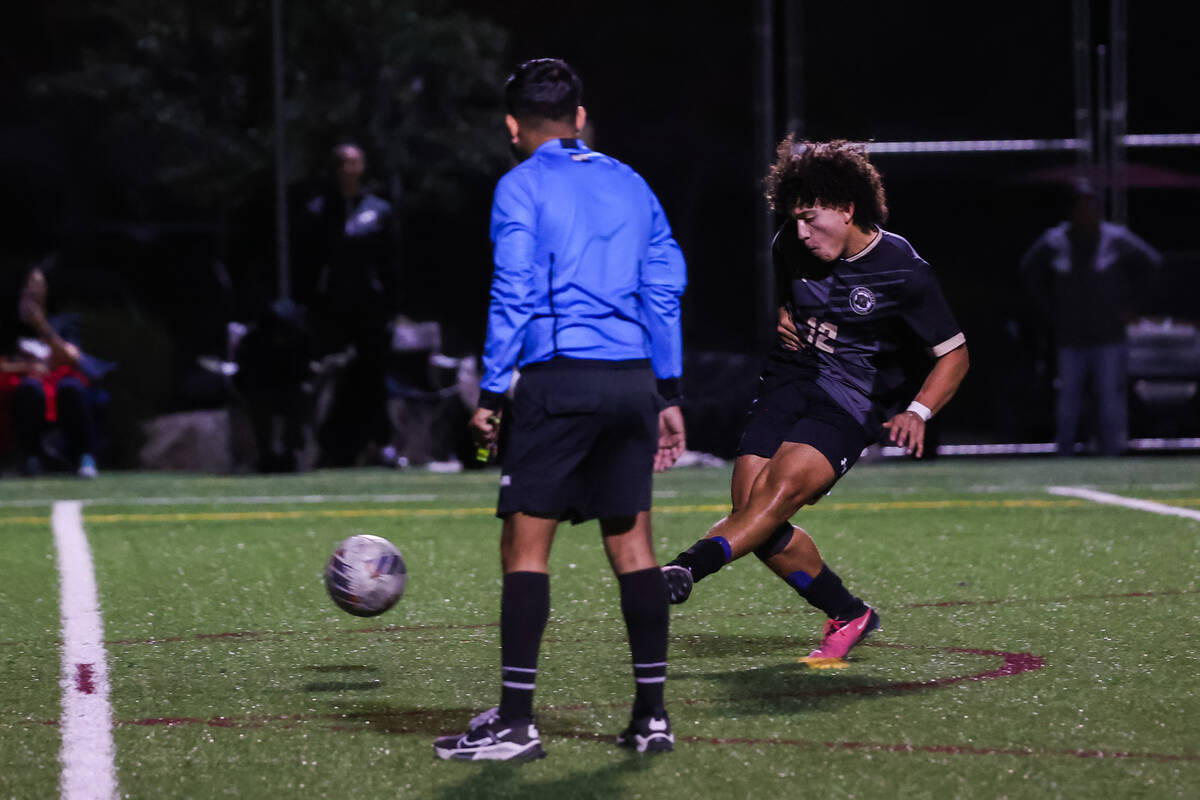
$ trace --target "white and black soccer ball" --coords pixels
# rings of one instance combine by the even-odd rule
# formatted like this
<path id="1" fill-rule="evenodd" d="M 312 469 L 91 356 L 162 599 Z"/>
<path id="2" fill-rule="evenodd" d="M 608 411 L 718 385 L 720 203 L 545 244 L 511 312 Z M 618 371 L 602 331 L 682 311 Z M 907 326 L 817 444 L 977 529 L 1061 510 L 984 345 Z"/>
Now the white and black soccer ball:
<path id="1" fill-rule="evenodd" d="M 326 564 L 324 578 L 328 593 L 336 605 L 351 614 L 362 617 L 376 616 L 391 608 L 400 598 L 405 590 L 407 578 L 406 565 L 398 549 L 384 537 L 366 534 L 352 536 L 338 543 Z"/>

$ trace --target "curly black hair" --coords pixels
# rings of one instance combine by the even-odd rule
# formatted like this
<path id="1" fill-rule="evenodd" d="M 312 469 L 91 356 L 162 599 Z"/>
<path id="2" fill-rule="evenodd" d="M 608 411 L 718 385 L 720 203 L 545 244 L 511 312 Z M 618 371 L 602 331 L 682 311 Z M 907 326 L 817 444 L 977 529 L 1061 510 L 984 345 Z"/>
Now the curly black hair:
<path id="1" fill-rule="evenodd" d="M 777 157 L 764 180 L 766 198 L 772 210 L 785 216 L 798 206 L 820 205 L 844 209 L 853 204 L 853 220 L 861 229 L 868 230 L 887 221 L 888 214 L 885 193 L 879 173 L 869 159 L 866 146 L 844 140 L 833 140 L 828 142 L 798 141 L 790 133 L 777 147 Z"/>

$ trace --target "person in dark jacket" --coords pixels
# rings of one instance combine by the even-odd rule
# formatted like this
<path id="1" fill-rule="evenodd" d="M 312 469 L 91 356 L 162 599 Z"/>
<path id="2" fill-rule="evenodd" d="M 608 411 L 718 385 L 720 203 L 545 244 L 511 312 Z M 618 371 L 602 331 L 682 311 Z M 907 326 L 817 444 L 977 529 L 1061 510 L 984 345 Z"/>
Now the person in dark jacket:
<path id="1" fill-rule="evenodd" d="M 1024 254 L 1019 268 L 1035 305 L 1053 336 L 1057 355 L 1058 389 L 1056 409 L 1057 452 L 1061 455 L 1073 455 L 1086 400 L 1085 387 L 1090 378 L 1098 413 L 1100 453 L 1104 455 L 1119 455 L 1127 446 L 1126 358 L 1126 327 L 1132 316 L 1130 302 L 1138 276 L 1161 264 L 1161 254 L 1126 227 L 1102 220 L 1097 195 L 1089 182 L 1079 182 L 1075 187 L 1071 219 L 1047 229 Z"/>
<path id="2" fill-rule="evenodd" d="M 298 235 L 302 246 L 297 254 L 296 300 L 307 309 L 318 357 L 353 348 L 354 356 L 345 367 L 329 412 L 317 434 L 321 466 L 348 466 L 358 462 L 369 444 L 380 455 L 390 447 L 394 429 L 388 415 L 386 378 L 390 348 L 390 323 L 398 308 L 398 274 L 395 226 L 391 204 L 363 186 L 366 161 L 362 147 L 353 143 L 340 144 L 332 150 L 333 178 L 330 188 L 307 203 Z"/>

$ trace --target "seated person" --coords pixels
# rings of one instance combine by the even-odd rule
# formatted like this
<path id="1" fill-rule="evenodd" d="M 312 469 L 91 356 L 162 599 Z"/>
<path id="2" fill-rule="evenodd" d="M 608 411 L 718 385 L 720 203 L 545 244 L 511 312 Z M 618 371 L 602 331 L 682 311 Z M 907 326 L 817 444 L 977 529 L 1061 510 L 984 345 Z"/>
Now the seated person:
<path id="1" fill-rule="evenodd" d="M 40 266 L 6 273 L 0 288 L 0 391 L 10 407 L 16 442 L 20 451 L 22 470 L 27 474 L 39 474 L 48 455 L 43 444 L 51 429 L 57 425 L 63 434 L 63 451 L 59 455 L 77 470 L 80 477 L 91 478 L 97 474 L 94 452 L 95 428 L 87 395 L 88 378 L 79 370 L 81 354 L 75 345 L 64 340 L 50 324 L 46 315 L 47 281 Z"/>

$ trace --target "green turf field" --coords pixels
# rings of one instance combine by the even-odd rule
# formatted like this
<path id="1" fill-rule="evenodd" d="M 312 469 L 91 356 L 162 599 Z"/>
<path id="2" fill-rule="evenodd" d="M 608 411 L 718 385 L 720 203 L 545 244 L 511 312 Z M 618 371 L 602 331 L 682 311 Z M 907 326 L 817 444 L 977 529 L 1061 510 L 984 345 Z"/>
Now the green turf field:
<path id="1" fill-rule="evenodd" d="M 978 460 L 861 464 L 822 502 L 797 516 L 850 587 L 879 609 L 884 627 L 854 653 L 846 670 L 814 671 L 796 661 L 816 643 L 822 619 L 751 557 L 698 584 L 688 604 L 673 609 L 667 698 L 677 739 L 676 752 L 656 757 L 629 755 L 612 742 L 627 720 L 632 681 L 615 580 L 607 570 L 595 524 L 560 530 L 552 561 L 552 604 L 536 699 L 547 760 L 520 765 L 435 762 L 430 743 L 498 700 L 498 523 L 490 513 L 498 473 L 347 471 L 274 478 L 107 474 L 96 480 L 8 480 L 0 485 L 0 797 L 49 798 L 60 792 L 59 581 L 50 516 L 55 501 L 81 500 L 99 596 L 110 677 L 116 774 L 121 794 L 132 798 L 199 797 L 513 798 L 812 797 L 895 798 L 1200 797 L 1200 520 L 1048 493 L 1049 486 L 1083 487 L 1196 512 L 1200 507 L 1200 458 L 1161 457 L 1114 460 Z M 320 574 L 333 543 L 359 531 L 387 536 L 403 551 L 409 570 L 408 592 L 394 610 L 366 621 L 342 613 L 326 597 Z M 655 532 L 663 561 L 699 537 L 726 508 L 728 469 L 688 469 L 656 479 Z"/>

